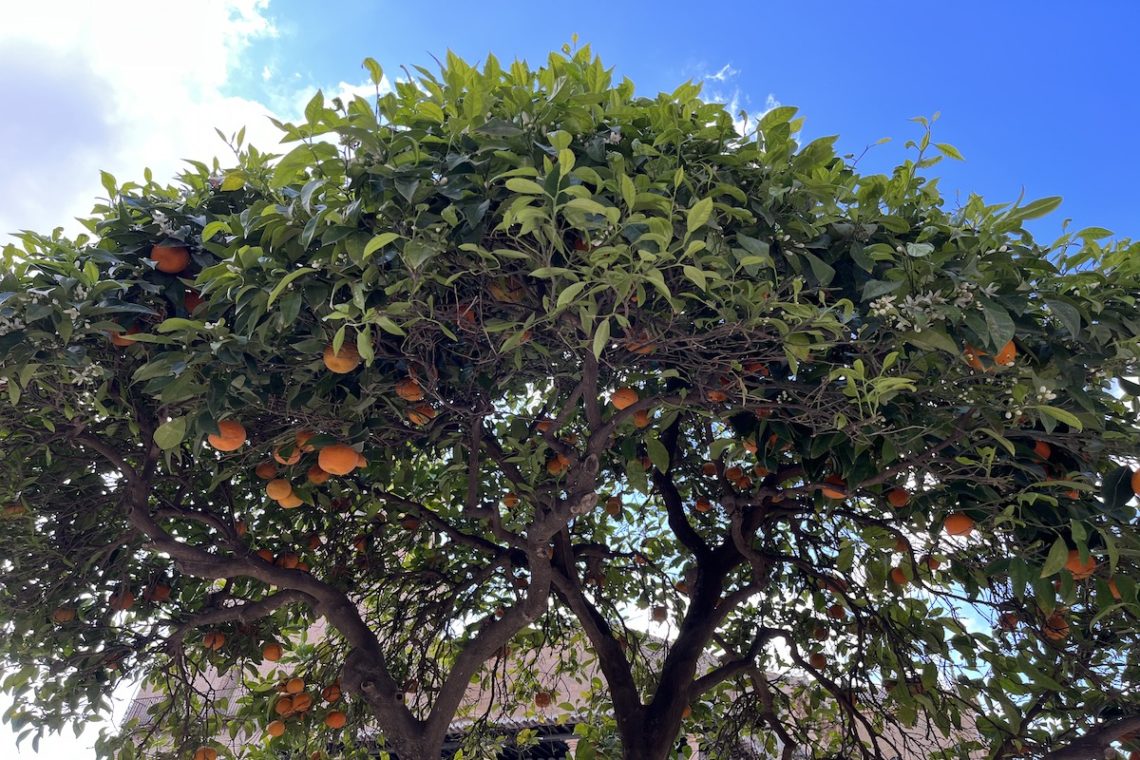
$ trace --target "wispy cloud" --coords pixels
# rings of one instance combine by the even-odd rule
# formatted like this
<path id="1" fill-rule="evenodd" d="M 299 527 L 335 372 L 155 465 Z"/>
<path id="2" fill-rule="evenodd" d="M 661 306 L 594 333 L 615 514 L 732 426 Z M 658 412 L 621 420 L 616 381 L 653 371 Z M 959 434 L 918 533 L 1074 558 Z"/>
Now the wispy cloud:
<path id="1" fill-rule="evenodd" d="M 705 75 L 704 78 L 711 81 L 724 82 L 730 79 L 740 73 L 739 70 L 733 68 L 730 64 L 726 63 L 720 70 L 715 73 Z"/>

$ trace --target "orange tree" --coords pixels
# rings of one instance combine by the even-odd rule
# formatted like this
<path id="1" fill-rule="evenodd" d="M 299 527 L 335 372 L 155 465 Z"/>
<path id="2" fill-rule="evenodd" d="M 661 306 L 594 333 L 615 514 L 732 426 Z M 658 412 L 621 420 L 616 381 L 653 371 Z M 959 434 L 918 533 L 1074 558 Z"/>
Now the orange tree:
<path id="1" fill-rule="evenodd" d="M 289 151 L 274 157 L 235 141 L 231 168 L 194 163 L 176 187 L 105 182 L 109 198 L 86 223 L 92 236 L 26 235 L 5 250 L 0 287 L 1 651 L 14 704 L 4 718 L 27 737 L 96 715 L 116 684 L 149 672 L 158 697 L 145 724 L 99 742 L 104 754 L 154 757 L 273 756 L 302 749 L 364 755 L 382 746 L 405 758 L 436 758 L 474 678 L 498 701 L 559 702 L 539 673 L 516 672 L 492 691 L 496 662 L 547 648 L 566 670 L 602 676 L 582 697 L 579 753 L 666 758 L 682 734 L 699 736 L 713 754 L 745 739 L 788 758 L 798 748 L 819 757 L 922 755 L 958 756 L 1083 758 L 1140 728 L 1136 516 L 1128 457 L 1135 454 L 1140 250 L 1093 228 L 1038 245 L 1023 224 L 1054 209 L 1057 199 L 995 207 L 974 196 L 948 210 L 927 170 L 956 149 L 932 142 L 927 122 L 910 158 L 888 175 L 860 175 L 827 138 L 800 144 L 794 108 L 771 109 L 746 136 L 691 83 L 652 98 L 638 97 L 585 49 L 552 55 L 544 66 L 448 63 L 369 101 L 311 100 L 301 124 L 280 124 Z M 203 672 L 237 673 L 247 688 L 226 705 L 201 684 Z M 328 630 L 314 640 L 302 634 L 320 618 Z"/>

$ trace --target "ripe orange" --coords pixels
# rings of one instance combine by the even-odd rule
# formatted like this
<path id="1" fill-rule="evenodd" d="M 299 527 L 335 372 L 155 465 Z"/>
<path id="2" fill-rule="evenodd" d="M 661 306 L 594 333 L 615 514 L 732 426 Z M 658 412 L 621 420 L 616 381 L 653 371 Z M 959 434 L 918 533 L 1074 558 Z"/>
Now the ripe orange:
<path id="1" fill-rule="evenodd" d="M 155 269 L 163 273 L 174 274 L 180 273 L 188 267 L 190 261 L 189 250 L 184 246 L 174 246 L 156 245 L 151 248 L 150 259 L 156 262 Z"/>
<path id="2" fill-rule="evenodd" d="M 283 649 L 281 645 L 275 642 L 271 642 L 264 645 L 262 650 L 263 658 L 268 661 L 274 662 L 279 661 L 283 654 Z"/>
<path id="3" fill-rule="evenodd" d="M 333 475 L 346 475 L 350 473 L 357 467 L 359 458 L 356 450 L 346 444 L 332 444 L 321 449 L 318 458 L 318 465 L 324 471 Z"/>
<path id="4" fill-rule="evenodd" d="M 1048 460 L 1051 455 L 1051 446 L 1045 441 L 1038 440 L 1034 445 L 1034 452 L 1042 459 Z"/>
<path id="5" fill-rule="evenodd" d="M 345 342 L 338 351 L 334 351 L 332 344 L 327 345 L 323 353 L 323 361 L 327 369 L 333 373 L 342 374 L 350 373 L 360 365 L 361 358 L 355 345 Z"/>
<path id="6" fill-rule="evenodd" d="M 279 501 L 286 498 L 291 495 L 293 490 L 289 481 L 281 478 L 276 478 L 267 482 L 266 489 L 266 493 L 269 498 Z"/>
<path id="7" fill-rule="evenodd" d="M 136 340 L 125 336 L 140 333 L 141 329 L 137 326 L 133 326 L 128 328 L 125 334 L 115 331 L 110 331 L 108 334 L 112 344 L 119 347 L 126 347 L 135 344 Z"/>
<path id="8" fill-rule="evenodd" d="M 570 461 L 565 455 L 558 453 L 547 461 L 546 468 L 549 474 L 556 476 L 560 475 L 569 469 Z"/>
<path id="9" fill-rule="evenodd" d="M 325 725 L 334 730 L 343 728 L 347 722 L 347 716 L 341 711 L 335 710 L 328 713 L 324 720 Z"/>
<path id="10" fill-rule="evenodd" d="M 438 414 L 430 404 L 420 404 L 407 410 L 406 415 L 408 419 L 413 425 L 420 426 L 426 425 Z"/>
<path id="11" fill-rule="evenodd" d="M 979 357 L 987 355 L 979 349 L 967 343 L 964 350 L 964 356 L 966 361 L 969 366 L 977 371 L 985 371 L 985 367 Z"/>
<path id="12" fill-rule="evenodd" d="M 828 639 L 830 635 L 830 631 L 826 626 L 818 625 L 813 629 L 812 638 L 818 641 L 824 641 Z"/>
<path id="13" fill-rule="evenodd" d="M 975 522 L 969 515 L 959 512 L 957 513 L 952 513 L 946 517 L 943 527 L 947 534 L 953 536 L 969 536 L 973 531 L 975 526 Z"/>
<path id="14" fill-rule="evenodd" d="M 275 465 L 270 461 L 264 461 L 257 465 L 255 469 L 255 473 L 259 478 L 267 480 L 273 479 L 276 475 L 277 471 Z"/>
<path id="15" fill-rule="evenodd" d="M 1122 601 L 1122 595 L 1114 578 L 1109 578 L 1107 581 L 1107 586 L 1111 596 L 1115 601 Z"/>
<path id="16" fill-rule="evenodd" d="M 313 699 L 311 695 L 302 691 L 293 697 L 293 712 L 303 712 L 311 709 L 313 703 Z"/>
<path id="17" fill-rule="evenodd" d="M 743 469 L 737 466 L 727 468 L 724 472 L 724 477 L 728 480 L 734 482 L 740 480 L 744 475 Z"/>
<path id="18" fill-rule="evenodd" d="M 709 461 L 702 463 L 702 474 L 709 477 L 713 477 L 717 474 L 716 463 Z"/>
<path id="19" fill-rule="evenodd" d="M 146 588 L 143 595 L 146 600 L 156 603 L 161 603 L 169 600 L 171 593 L 171 587 L 163 583 L 155 583 Z"/>
<path id="20" fill-rule="evenodd" d="M 267 726 L 266 731 L 269 736 L 274 738 L 282 736 L 285 732 L 285 725 L 283 721 L 279 720 L 273 720 Z"/>
<path id="21" fill-rule="evenodd" d="M 692 714 L 692 710 L 691 706 L 687 705 L 683 709 L 681 715 L 683 719 L 688 719 Z"/>
<path id="22" fill-rule="evenodd" d="M 299 447 L 293 446 L 288 454 L 283 453 L 285 447 L 278 447 L 273 454 L 273 458 L 277 463 L 288 466 L 294 465 L 300 460 L 302 455 Z"/>
<path id="23" fill-rule="evenodd" d="M 211 434 L 207 436 L 207 442 L 217 450 L 226 452 L 233 451 L 241 447 L 247 440 L 246 429 L 236 420 L 228 419 L 219 421 L 216 424 L 219 431 L 217 434 Z"/>
<path id="24" fill-rule="evenodd" d="M 1070 549 L 1065 567 L 1073 576 L 1074 580 L 1084 580 L 1092 576 L 1096 569 L 1097 565 L 1097 561 L 1091 556 L 1087 557 L 1085 562 L 1081 563 L 1079 551 Z"/>
<path id="25" fill-rule="evenodd" d="M 551 695 L 546 692 L 540 691 L 535 693 L 534 698 L 534 702 L 537 707 L 542 708 L 548 707 L 552 701 Z"/>
<path id="26" fill-rule="evenodd" d="M 424 396 L 423 390 L 415 378 L 409 377 L 396 382 L 395 388 L 397 396 L 406 401 L 419 401 L 423 400 Z"/>
<path id="27" fill-rule="evenodd" d="M 712 508 L 712 504 L 707 498 L 697 498 L 694 509 L 698 512 L 704 513 L 710 511 Z"/>
<path id="28" fill-rule="evenodd" d="M 1014 342 L 1010 340 L 1002 347 L 994 357 L 995 363 L 1001 366 L 1009 366 L 1013 364 L 1016 358 L 1017 352 Z"/>
<path id="29" fill-rule="evenodd" d="M 244 520 L 237 520 L 234 525 L 235 531 L 239 537 L 243 537 L 247 534 L 248 528 Z"/>
<path id="30" fill-rule="evenodd" d="M 1070 632 L 1070 626 L 1063 613 L 1058 610 L 1049 615 L 1046 619 L 1042 628 L 1042 632 L 1045 637 L 1053 641 L 1058 641 L 1067 638 Z"/>
<path id="31" fill-rule="evenodd" d="M 133 605 L 135 601 L 135 597 L 134 593 L 128 590 L 113 593 L 109 598 L 109 605 L 112 610 L 117 611 L 122 611 L 129 610 Z"/>
<path id="32" fill-rule="evenodd" d="M 298 694 L 304 690 L 304 680 L 299 677 L 293 677 L 288 680 L 285 685 L 285 691 L 289 694 Z"/>
<path id="33" fill-rule="evenodd" d="M 300 558 L 295 553 L 289 552 L 285 552 L 278 556 L 275 561 L 275 564 L 286 569 L 293 569 L 297 567 Z"/>
<path id="34" fill-rule="evenodd" d="M 887 494 L 887 500 L 891 507 L 898 509 L 906 506 L 909 502 L 910 494 L 905 488 L 897 487 L 890 490 Z"/>
<path id="35" fill-rule="evenodd" d="M 183 300 L 184 309 L 189 313 L 193 313 L 197 307 L 204 303 L 204 299 L 199 292 L 191 288 L 187 288 L 184 293 Z"/>
<path id="36" fill-rule="evenodd" d="M 274 710 L 276 714 L 284 716 L 293 712 L 293 699 L 289 696 L 285 696 L 278 699 L 274 705 Z"/>
<path id="37" fill-rule="evenodd" d="M 616 390 L 611 396 L 611 403 L 619 410 L 625 409 L 637 402 L 639 398 L 637 392 L 627 386 Z"/>
<path id="38" fill-rule="evenodd" d="M 226 641 L 226 635 L 219 631 L 207 631 L 203 637 L 203 646 L 212 651 L 218 651 L 223 647 Z"/>
<path id="39" fill-rule="evenodd" d="M 728 397 L 728 394 L 720 390 L 710 390 L 705 394 L 708 401 L 716 403 L 721 403 L 727 401 Z"/>
<path id="40" fill-rule="evenodd" d="M 815 652 L 809 658 L 809 663 L 812 668 L 817 670 L 821 670 L 825 668 L 827 664 L 827 658 L 823 653 Z"/>
<path id="41" fill-rule="evenodd" d="M 554 428 L 554 420 L 545 418 L 537 421 L 535 428 L 541 434 L 545 434 L 551 432 Z"/>
<path id="42" fill-rule="evenodd" d="M 827 615 L 831 618 L 837 620 L 844 620 L 846 617 L 846 610 L 842 605 L 834 604 L 827 609 Z"/>
<path id="43" fill-rule="evenodd" d="M 401 526 L 406 530 L 410 532 L 417 530 L 421 523 L 420 519 L 418 517 L 411 515 L 407 515 L 401 521 Z"/>
<path id="44" fill-rule="evenodd" d="M 304 503 L 302 499 L 294 493 L 290 493 L 289 495 L 281 499 L 277 500 L 279 505 L 280 506 L 285 509 L 291 509 L 299 507 Z"/>
<path id="45" fill-rule="evenodd" d="M 649 411 L 644 409 L 635 412 L 632 419 L 636 428 L 642 429 L 648 427 L 650 423 Z"/>
<path id="46" fill-rule="evenodd" d="M 195 752 L 193 756 L 193 760 L 217 760 L 218 756 L 218 751 L 210 747 L 199 747 Z"/>
<path id="47" fill-rule="evenodd" d="M 662 606 L 654 606 L 651 610 L 651 619 L 656 622 L 666 622 L 668 615 L 668 611 L 666 607 Z"/>
<path id="48" fill-rule="evenodd" d="M 825 478 L 825 482 L 830 485 L 822 487 L 821 491 L 825 497 L 832 499 L 841 500 L 847 498 L 847 494 L 846 481 L 841 477 L 836 475 L 832 475 Z"/>
<path id="49" fill-rule="evenodd" d="M 274 561 L 274 557 L 272 553 L 269 549 L 261 549 L 256 552 L 256 556 L 257 556 L 264 561 L 272 563 Z"/>
<path id="50" fill-rule="evenodd" d="M 512 508 L 518 505 L 520 500 L 517 494 L 512 491 L 505 494 L 502 499 L 502 504 L 507 508 Z"/>
<path id="51" fill-rule="evenodd" d="M 894 567 L 890 573 L 890 578 L 892 582 L 901 587 L 908 585 L 908 580 L 903 570 L 898 567 Z"/>
<path id="52" fill-rule="evenodd" d="M 309 482 L 315 485 L 321 485 L 325 483 L 330 479 L 331 475 L 327 472 L 321 469 L 319 465 L 312 465 L 307 472 L 307 478 Z"/>
<path id="53" fill-rule="evenodd" d="M 942 564 L 940 560 L 928 554 L 923 556 L 920 562 L 926 566 L 931 572 L 938 570 Z"/>
<path id="54" fill-rule="evenodd" d="M 1016 630 L 1020 621 L 1019 615 L 1015 612 L 1004 612 L 999 619 L 999 627 L 1007 631 L 1012 631 Z"/>
<path id="55" fill-rule="evenodd" d="M 62 607 L 54 610 L 51 614 L 52 621 L 58 624 L 62 624 L 70 622 L 76 618 L 76 610 L 73 608 L 66 608 Z"/>
<path id="56" fill-rule="evenodd" d="M 1130 482 L 1132 489 L 1135 494 L 1140 495 L 1140 470 L 1134 471 L 1131 477 Z"/>
<path id="57" fill-rule="evenodd" d="M 901 553 L 909 553 L 911 546 L 909 542 L 905 537 L 900 536 L 896 538 L 894 545 L 894 551 Z"/>
<path id="58" fill-rule="evenodd" d="M 321 692 L 322 699 L 330 703 L 334 703 L 340 699 L 341 695 L 340 685 L 335 683 L 323 688 Z"/>
<path id="59" fill-rule="evenodd" d="M 616 517 L 621 513 L 622 505 L 622 499 L 617 496 L 611 496 L 606 500 L 604 508 L 605 512 L 611 516 Z"/>
<path id="60" fill-rule="evenodd" d="M 742 442 L 743 448 L 750 453 L 755 454 L 758 452 L 758 445 L 754 438 L 745 438 Z"/>

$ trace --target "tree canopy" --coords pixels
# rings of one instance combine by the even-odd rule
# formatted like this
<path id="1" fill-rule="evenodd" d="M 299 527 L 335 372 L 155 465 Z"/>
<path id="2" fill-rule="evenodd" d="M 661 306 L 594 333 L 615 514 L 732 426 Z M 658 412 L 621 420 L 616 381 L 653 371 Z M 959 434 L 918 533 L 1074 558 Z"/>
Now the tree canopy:
<path id="1" fill-rule="evenodd" d="M 538 716 L 561 698 L 535 674 L 504 679 L 494 663 L 523 652 L 554 651 L 566 673 L 596 668 L 578 751 L 604 757 L 667 758 L 681 733 L 696 735 L 714 756 L 744 736 L 777 755 L 884 758 L 910 754 L 917 726 L 946 735 L 942 757 L 1084 757 L 1140 729 L 1140 545 L 1131 461 L 1138 448 L 1140 246 L 1093 227 L 1041 245 L 1025 227 L 1060 199 L 992 206 L 973 194 L 952 208 L 929 170 L 959 151 L 933 139 L 929 120 L 891 174 L 862 174 L 831 136 L 803 143 L 796 109 L 777 106 L 740 134 L 730 113 L 690 83 L 654 97 L 639 96 L 585 48 L 552 54 L 541 68 L 448 58 L 437 72 L 419 68 L 383 93 L 381 67 L 366 60 L 378 94 L 349 102 L 313 97 L 300 124 L 281 123 L 283 153 L 263 153 L 235 134 L 230 164 L 192 162 L 174 186 L 103 179 L 107 193 L 78 237 L 27 232 L 4 250 L 0 286 L 0 653 L 15 702 L 4 718 L 26 738 L 94 717 L 116 685 L 149 673 L 162 697 L 145 729 L 106 734 L 98 749 L 114 757 L 230 757 L 226 734 L 247 736 L 240 757 L 279 757 L 284 751 L 361 757 L 381 746 L 405 759 L 436 758 L 471 681 Z M 203 672 L 242 672 L 248 691 L 228 706 L 199 686 Z M 303 635 L 320 618 L 329 628 L 319 641 Z"/>

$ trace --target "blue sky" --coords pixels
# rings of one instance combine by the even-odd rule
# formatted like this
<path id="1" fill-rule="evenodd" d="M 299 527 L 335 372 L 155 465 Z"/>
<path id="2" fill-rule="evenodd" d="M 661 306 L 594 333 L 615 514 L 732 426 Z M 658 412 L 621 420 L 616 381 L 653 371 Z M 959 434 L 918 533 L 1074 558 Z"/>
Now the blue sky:
<path id="1" fill-rule="evenodd" d="M 7 111 L 0 124 L 0 241 L 17 229 L 48 230 L 88 211 L 100 190 L 98 170 L 107 169 L 123 180 L 141 177 L 145 165 L 162 179 L 179 170 L 181 158 L 206 158 L 226 152 L 212 128 L 231 132 L 244 125 L 256 146 L 273 151 L 276 139 L 266 117 L 294 118 L 317 87 L 331 94 L 354 91 L 368 80 L 359 63 L 366 55 L 378 59 L 390 76 L 401 76 L 400 64 L 431 66 L 450 49 L 471 61 L 493 52 L 504 62 L 520 56 L 535 64 L 576 34 L 645 95 L 672 89 L 686 79 L 703 80 L 706 94 L 757 114 L 774 102 L 801 107 L 808 138 L 837 133 L 841 151 L 857 153 L 884 136 L 895 138 L 862 161 L 864 171 L 887 169 L 904 156 L 903 142 L 920 134 L 909 118 L 941 111 L 935 137 L 958 146 L 968 161 L 938 166 L 944 194 L 980 192 L 991 202 L 1056 195 L 1066 198 L 1059 212 L 1036 227 L 1048 241 L 1068 216 L 1076 227 L 1103 225 L 1122 237 L 1140 238 L 1140 156 L 1133 142 L 1140 123 L 1140 59 L 1134 55 L 1140 10 L 1135 0 L 1006 2 L 822 2 L 655 3 L 413 2 L 389 0 L 150 0 L 0 2 L 0 99 Z M 41 757 L 74 759 L 91 756 L 89 737 L 48 741 Z M 0 750 L 12 742 L 0 727 Z"/>

